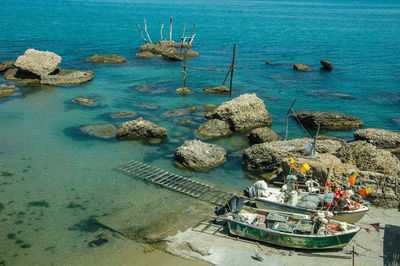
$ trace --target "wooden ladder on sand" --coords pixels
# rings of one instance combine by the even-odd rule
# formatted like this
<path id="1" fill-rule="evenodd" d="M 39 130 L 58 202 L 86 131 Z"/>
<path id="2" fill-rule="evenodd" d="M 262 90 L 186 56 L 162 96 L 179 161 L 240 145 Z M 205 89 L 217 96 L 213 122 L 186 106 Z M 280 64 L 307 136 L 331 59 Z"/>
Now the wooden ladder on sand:
<path id="1" fill-rule="evenodd" d="M 237 195 L 232 193 L 218 190 L 211 186 L 167 171 L 135 160 L 132 160 L 115 167 L 115 170 L 133 176 L 137 177 L 169 189 L 216 205 L 225 205 L 229 199 Z"/>

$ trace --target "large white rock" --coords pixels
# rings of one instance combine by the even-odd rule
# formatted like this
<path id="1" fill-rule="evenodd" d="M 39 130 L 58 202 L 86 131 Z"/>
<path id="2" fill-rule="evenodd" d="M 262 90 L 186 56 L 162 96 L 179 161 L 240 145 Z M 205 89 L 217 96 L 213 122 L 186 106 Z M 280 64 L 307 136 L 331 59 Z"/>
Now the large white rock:
<path id="1" fill-rule="evenodd" d="M 15 66 L 21 69 L 29 71 L 41 77 L 44 77 L 53 72 L 61 62 L 62 57 L 52 52 L 46 51 L 40 51 L 33 49 L 29 49 L 25 51 L 24 55 L 18 57 L 15 63 Z"/>

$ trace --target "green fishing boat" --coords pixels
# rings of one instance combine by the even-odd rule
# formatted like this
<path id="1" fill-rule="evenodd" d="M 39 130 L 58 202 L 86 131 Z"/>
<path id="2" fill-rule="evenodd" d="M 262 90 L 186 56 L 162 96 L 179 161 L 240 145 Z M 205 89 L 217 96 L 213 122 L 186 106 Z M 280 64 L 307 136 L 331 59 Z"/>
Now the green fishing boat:
<path id="1" fill-rule="evenodd" d="M 307 215 L 276 212 L 261 212 L 254 209 L 250 211 L 244 209 L 237 213 L 229 213 L 226 218 L 230 233 L 237 236 L 276 245 L 293 248 L 304 249 L 327 249 L 342 248 L 347 245 L 360 229 L 359 227 L 354 225 L 343 222 L 333 221 L 326 218 L 324 213 L 317 213 L 311 216 Z"/>

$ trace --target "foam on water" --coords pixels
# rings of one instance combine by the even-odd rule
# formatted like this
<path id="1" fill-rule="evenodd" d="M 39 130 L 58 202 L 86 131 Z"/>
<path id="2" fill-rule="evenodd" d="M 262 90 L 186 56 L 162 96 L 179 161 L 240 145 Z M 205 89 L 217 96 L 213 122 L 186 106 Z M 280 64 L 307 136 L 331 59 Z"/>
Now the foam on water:
<path id="1" fill-rule="evenodd" d="M 178 212 L 195 205 L 195 201 L 188 201 L 185 196 L 165 190 L 113 171 L 113 167 L 132 159 L 142 161 L 229 190 L 239 192 L 252 182 L 242 172 L 240 151 L 248 146 L 246 138 L 239 135 L 224 139 L 208 141 L 222 146 L 228 150 L 227 161 L 217 168 L 210 171 L 198 173 L 178 169 L 174 166 L 172 157 L 174 150 L 186 140 L 197 138 L 196 127 L 205 121 L 201 107 L 193 114 L 184 112 L 181 116 L 168 115 L 167 111 L 205 104 L 220 104 L 232 97 L 204 94 L 201 89 L 221 84 L 226 73 L 188 71 L 188 87 L 195 92 L 184 97 L 173 91 L 183 85 L 181 63 L 134 59 L 135 49 L 142 44 L 135 24 L 147 20 L 149 32 L 154 40 L 158 39 L 161 22 L 165 24 L 164 36 L 168 35 L 169 16 L 174 16 L 174 39 L 179 40 L 184 21 L 188 23 L 186 30 L 195 22 L 197 35 L 194 42 L 194 49 L 200 53 L 200 57 L 190 59 L 189 64 L 195 66 L 227 69 L 231 60 L 233 43 L 237 43 L 238 53 L 232 98 L 253 91 L 263 99 L 274 121 L 272 128 L 283 137 L 285 132 L 285 114 L 293 99 L 298 97 L 295 110 L 343 112 L 361 118 L 366 126 L 398 131 L 400 114 L 399 69 L 400 4 L 396 2 L 373 2 L 369 1 L 345 2 L 314 1 L 300 2 L 264 1 L 194 1 L 190 3 L 181 1 L 64 1 L 4 1 L 0 17 L 0 61 L 14 60 L 28 48 L 53 51 L 61 55 L 63 68 L 90 69 L 96 73 L 94 81 L 78 86 L 20 86 L 17 95 L 0 99 L 0 202 L 4 207 L 0 214 L 0 255 L 0 259 L 12 264 L 44 264 L 59 263 L 72 256 L 78 256 L 90 248 L 86 245 L 102 230 L 85 224 L 91 216 L 107 214 L 130 207 L 140 212 L 151 211 L 137 224 L 146 225 L 153 213 Z M 113 123 L 116 127 L 125 120 L 112 120 L 106 114 L 121 111 L 132 112 L 169 129 L 169 140 L 160 144 L 148 144 L 138 141 L 103 140 L 84 137 L 76 132 L 76 127 L 88 124 Z M 82 60 L 96 54 L 108 54 L 112 53 L 128 57 L 128 63 L 117 65 L 92 64 Z M 89 97 L 99 104 L 95 107 L 81 107 L 71 101 L 77 97 Z M 319 72 L 321 58 L 329 60 L 336 66 L 334 72 Z M 293 120 L 289 122 L 290 138 L 306 136 Z M 292 63 L 305 63 L 314 69 L 306 73 L 293 71 Z M 324 133 L 351 139 L 353 131 Z M 194 123 L 188 126 L 181 122 L 191 119 Z M 277 65 L 265 65 L 267 58 Z"/>

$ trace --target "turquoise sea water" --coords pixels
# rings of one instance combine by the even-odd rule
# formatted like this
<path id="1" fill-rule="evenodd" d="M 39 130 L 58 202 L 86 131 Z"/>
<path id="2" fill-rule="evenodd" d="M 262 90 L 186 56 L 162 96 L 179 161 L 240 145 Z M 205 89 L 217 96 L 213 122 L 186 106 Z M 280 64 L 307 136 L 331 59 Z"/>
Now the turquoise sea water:
<path id="1" fill-rule="evenodd" d="M 0 12 L 0 61 L 14 60 L 28 48 L 52 51 L 62 56 L 61 67 L 69 69 L 93 70 L 96 74 L 93 81 L 83 85 L 58 87 L 44 86 L 20 86 L 17 95 L 0 99 L 0 260 L 13 265 L 62 263 L 67 258 L 79 256 L 89 248 L 87 244 L 99 231 L 82 228 L 83 221 L 94 215 L 102 215 L 133 206 L 141 213 L 153 209 L 167 213 L 168 209 L 183 210 L 195 204 L 184 196 L 165 190 L 113 171 L 113 167 L 132 159 L 139 160 L 225 189 L 239 192 L 252 182 L 242 173 L 240 151 L 248 146 L 246 138 L 239 136 L 209 142 L 219 144 L 228 150 L 228 160 L 217 168 L 208 172 L 196 173 L 175 168 L 172 157 L 174 150 L 186 140 L 197 138 L 196 127 L 205 121 L 202 110 L 174 118 L 165 114 L 170 110 L 211 103 L 218 104 L 244 93 L 256 93 L 264 102 L 274 122 L 272 128 L 283 137 L 285 133 L 285 114 L 293 99 L 297 97 L 296 110 L 342 112 L 362 118 L 366 126 L 400 131 L 400 45 L 400 4 L 396 1 L 313 1 L 298 2 L 280 1 L 96 1 L 17 1 L 3 0 Z M 164 23 L 164 37 L 168 35 L 169 16 L 174 16 L 174 39 L 178 41 L 182 33 L 183 24 L 187 21 L 187 33 L 196 22 L 194 49 L 200 53 L 200 57 L 191 59 L 190 66 L 227 69 L 231 61 L 233 43 L 237 44 L 238 54 L 232 96 L 203 95 L 202 88 L 221 84 L 225 73 L 189 71 L 187 85 L 195 93 L 185 96 L 177 94 L 173 91 L 183 85 L 181 63 L 162 61 L 158 59 L 144 60 L 134 59 L 135 51 L 142 43 L 135 24 L 147 20 L 149 32 L 153 41 L 159 39 L 160 25 Z M 150 145 L 135 141 L 99 140 L 78 135 L 73 128 L 87 124 L 112 123 L 117 126 L 124 121 L 111 121 L 105 114 L 120 111 L 131 111 L 168 129 L 170 140 L 162 144 Z M 129 62 L 119 65 L 92 64 L 82 60 L 96 54 L 113 54 L 125 56 Z M 78 107 L 70 102 L 75 97 L 88 97 L 96 100 L 100 106 L 93 108 Z M 307 136 L 294 122 L 289 122 L 289 138 Z M 320 59 L 330 60 L 336 68 L 333 72 L 320 72 Z M 292 63 L 303 63 L 312 67 L 313 71 L 305 73 L 292 71 Z M 322 132 L 351 140 L 353 131 L 340 132 Z M 334 93 L 349 94 L 351 99 L 336 97 Z M 192 125 L 183 125 L 182 120 L 194 120 Z M 151 86 L 150 90 L 140 89 L 141 84 Z M 138 221 L 139 226 L 146 226 L 148 220 Z M 266 65 L 265 60 L 273 61 L 276 65 Z"/>

